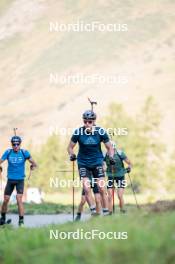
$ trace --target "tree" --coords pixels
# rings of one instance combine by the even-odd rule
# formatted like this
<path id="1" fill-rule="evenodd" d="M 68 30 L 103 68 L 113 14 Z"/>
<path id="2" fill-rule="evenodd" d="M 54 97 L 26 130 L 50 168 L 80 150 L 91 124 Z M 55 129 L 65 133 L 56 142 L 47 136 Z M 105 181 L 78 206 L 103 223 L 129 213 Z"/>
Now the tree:
<path id="1" fill-rule="evenodd" d="M 161 157 L 163 149 L 163 145 L 159 142 L 158 137 L 159 133 L 160 115 L 153 98 L 149 97 L 146 101 L 140 114 L 135 118 L 133 118 L 126 113 L 121 105 L 114 103 L 111 104 L 109 108 L 109 114 L 104 118 L 103 122 L 104 128 L 127 128 L 129 134 L 125 135 L 114 135 L 113 140 L 117 142 L 118 147 L 123 149 L 134 164 L 133 174 L 134 184 L 138 189 L 152 189 L 156 188 L 156 184 L 158 180 L 159 176 L 159 166 L 161 166 Z"/>
<path id="2" fill-rule="evenodd" d="M 61 142 L 61 140 L 58 136 L 54 135 L 50 137 L 49 137 L 47 141 L 35 155 L 35 159 L 36 159 L 39 166 L 35 173 L 34 171 L 31 183 L 35 186 L 39 186 L 42 190 L 49 192 L 50 192 L 54 191 L 50 188 L 50 178 L 53 177 L 63 178 L 68 176 L 65 174 L 58 174 L 57 171 L 63 169 L 61 170 L 66 170 L 68 167 L 68 162 L 66 162 L 68 159 L 66 149 L 64 145 L 64 142 Z"/>

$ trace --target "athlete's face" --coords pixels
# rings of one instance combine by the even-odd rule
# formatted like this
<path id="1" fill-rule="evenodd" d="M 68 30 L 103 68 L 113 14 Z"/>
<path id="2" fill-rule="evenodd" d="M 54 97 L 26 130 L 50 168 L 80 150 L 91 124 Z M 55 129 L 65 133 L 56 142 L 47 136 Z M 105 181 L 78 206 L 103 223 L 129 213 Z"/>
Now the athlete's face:
<path id="1" fill-rule="evenodd" d="M 93 120 L 84 120 L 86 119 L 83 120 L 85 128 L 91 130 L 94 125 L 95 125 L 95 121 Z"/>
<path id="2" fill-rule="evenodd" d="M 15 152 L 18 152 L 20 148 L 20 143 L 12 143 L 12 147 Z"/>

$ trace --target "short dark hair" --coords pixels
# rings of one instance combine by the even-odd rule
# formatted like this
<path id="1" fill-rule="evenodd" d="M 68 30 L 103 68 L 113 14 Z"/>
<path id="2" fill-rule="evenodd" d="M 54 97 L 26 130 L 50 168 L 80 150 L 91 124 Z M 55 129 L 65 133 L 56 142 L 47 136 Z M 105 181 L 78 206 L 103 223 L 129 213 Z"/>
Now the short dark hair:
<path id="1" fill-rule="evenodd" d="M 0 172 L 4 171 L 3 170 L 3 169 L 0 165 Z"/>

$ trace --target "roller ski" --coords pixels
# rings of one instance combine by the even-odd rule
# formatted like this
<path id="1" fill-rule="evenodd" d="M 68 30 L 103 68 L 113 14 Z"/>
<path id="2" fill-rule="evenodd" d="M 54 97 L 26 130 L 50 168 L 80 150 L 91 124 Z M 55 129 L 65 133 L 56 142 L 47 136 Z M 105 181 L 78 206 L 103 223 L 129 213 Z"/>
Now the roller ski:
<path id="1" fill-rule="evenodd" d="M 0 226 L 3 226 L 8 225 L 12 223 L 12 220 L 10 219 L 6 220 L 2 218 L 0 218 Z"/>

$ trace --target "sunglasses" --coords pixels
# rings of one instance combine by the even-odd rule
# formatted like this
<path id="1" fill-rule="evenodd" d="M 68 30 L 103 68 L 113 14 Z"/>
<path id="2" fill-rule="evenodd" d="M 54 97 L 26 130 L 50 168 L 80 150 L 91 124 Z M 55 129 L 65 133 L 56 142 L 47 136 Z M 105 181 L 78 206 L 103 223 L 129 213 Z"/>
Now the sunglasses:
<path id="1" fill-rule="evenodd" d="M 86 123 L 91 124 L 94 122 L 91 120 L 84 120 L 84 124 L 88 124 Z"/>
<path id="2" fill-rule="evenodd" d="M 15 146 L 20 146 L 20 144 L 18 143 L 13 143 L 12 146 L 17 147 Z"/>

